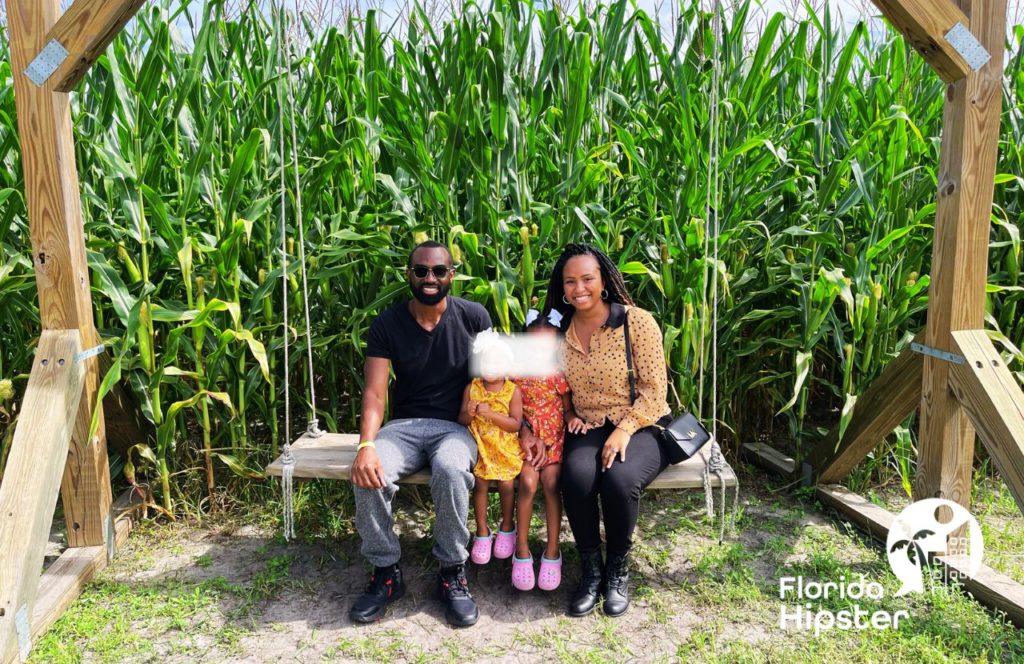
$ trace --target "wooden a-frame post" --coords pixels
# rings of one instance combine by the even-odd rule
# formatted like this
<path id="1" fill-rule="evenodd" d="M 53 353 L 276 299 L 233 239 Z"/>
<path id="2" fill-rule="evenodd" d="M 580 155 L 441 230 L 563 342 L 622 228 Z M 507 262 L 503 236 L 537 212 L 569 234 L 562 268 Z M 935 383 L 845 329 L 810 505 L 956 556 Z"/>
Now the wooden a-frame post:
<path id="1" fill-rule="evenodd" d="M 946 82 L 928 315 L 925 329 L 863 394 L 842 438 L 835 429 L 793 472 L 818 485 L 817 496 L 884 541 L 894 516 L 837 484 L 905 418 L 919 407 L 918 465 L 913 498 L 945 498 L 970 508 L 976 431 L 1019 507 L 1024 511 L 1024 394 L 983 328 L 990 225 L 998 151 L 1006 22 L 1006 0 L 873 0 Z M 1024 628 L 1024 586 L 986 566 L 969 576 L 965 556 L 953 554 L 935 558 L 939 568 L 958 573 L 960 584 L 978 600 L 1002 612 L 1014 623 Z"/>
<path id="2" fill-rule="evenodd" d="M 97 403 L 99 376 L 97 357 L 83 355 L 100 344 L 94 322 L 68 93 L 61 91 L 71 89 L 141 4 L 142 0 L 78 0 L 62 17 L 59 0 L 6 0 L 11 57 L 32 249 L 43 332 L 37 350 L 0 495 L 0 658 L 0 662 L 27 657 L 38 616 L 35 601 L 39 588 L 43 554 L 56 501 L 58 479 L 66 519 L 68 546 L 87 552 L 73 569 L 94 571 L 114 543 L 115 530 L 102 408 Z M 89 435 L 93 411 L 99 412 L 99 427 L 94 435 Z M 51 593 L 56 603 L 64 603 L 68 592 Z M 56 585 L 67 585 L 68 579 L 57 579 Z"/>
<path id="3" fill-rule="evenodd" d="M 983 331 L 990 225 L 1000 124 L 1006 19 L 1006 0 L 934 0 L 915 2 L 875 2 L 946 81 L 929 306 L 926 329 L 915 340 L 919 353 L 908 348 L 864 394 L 842 440 L 835 431 L 805 460 L 804 478 L 826 484 L 839 483 L 896 425 L 919 407 L 920 413 L 918 468 L 914 489 L 915 498 L 945 497 L 969 508 L 976 429 L 1018 504 L 1024 510 L 1024 411 L 1024 397 L 1015 382 L 1002 380 L 1006 367 Z M 954 45 L 975 60 L 973 66 L 951 71 L 945 54 Z"/>

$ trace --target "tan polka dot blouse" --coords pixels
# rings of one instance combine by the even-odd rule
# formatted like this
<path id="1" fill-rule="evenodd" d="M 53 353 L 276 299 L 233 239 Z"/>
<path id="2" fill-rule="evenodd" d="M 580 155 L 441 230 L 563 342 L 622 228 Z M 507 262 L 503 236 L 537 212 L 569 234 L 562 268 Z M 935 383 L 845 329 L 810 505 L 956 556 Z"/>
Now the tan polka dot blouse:
<path id="1" fill-rule="evenodd" d="M 572 391 L 573 406 L 579 416 L 591 426 L 601 426 L 608 420 L 631 435 L 639 429 L 653 424 L 670 411 L 667 401 L 667 371 L 661 331 L 652 315 L 645 310 L 613 303 L 607 322 L 595 331 L 591 337 L 589 355 L 584 351 L 571 322 L 566 333 L 563 358 L 566 379 Z M 625 350 L 623 323 L 628 314 L 637 396 L 635 403 L 631 405 Z"/>

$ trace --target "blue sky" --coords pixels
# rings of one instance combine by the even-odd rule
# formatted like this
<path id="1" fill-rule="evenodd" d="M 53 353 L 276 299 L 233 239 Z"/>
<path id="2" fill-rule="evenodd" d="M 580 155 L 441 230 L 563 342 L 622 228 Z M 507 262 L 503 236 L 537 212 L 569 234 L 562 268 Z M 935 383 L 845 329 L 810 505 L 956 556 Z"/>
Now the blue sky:
<path id="1" fill-rule="evenodd" d="M 834 24 L 844 24 L 849 27 L 866 16 L 876 20 L 880 13 L 870 0 L 760 0 L 765 15 L 780 11 L 790 16 L 801 17 L 806 13 L 803 6 L 806 1 L 819 10 L 827 4 L 834 11 Z M 332 7 L 353 6 L 364 10 L 375 6 L 385 18 L 396 19 L 413 0 L 225 0 L 225 6 L 229 7 L 243 5 L 249 2 L 255 2 L 267 8 L 273 2 L 281 2 L 288 8 L 301 7 L 315 15 L 318 7 Z M 638 7 L 651 15 L 660 14 L 663 26 L 671 25 L 673 3 L 680 0 L 636 0 Z M 1024 0 L 1008 0 L 1009 25 L 1021 22 L 1024 17 Z M 418 0 L 426 7 L 448 7 L 453 0 Z M 534 0 L 538 2 L 558 2 L 569 8 L 574 8 L 581 0 Z M 202 12 L 203 0 L 191 0 L 193 16 Z M 611 0 L 583 0 L 591 5 Z M 727 8 L 738 0 L 721 0 Z M 715 0 L 700 0 L 704 5 L 710 7 Z M 340 9 L 336 9 L 335 21 L 340 20 Z M 488 0 L 475 0 L 486 6 Z M 384 26 L 390 25 L 392 21 L 381 21 Z M 752 17 L 755 27 L 759 22 L 756 17 Z M 61 0 L 65 4 L 70 4 L 69 0 Z M 188 42 L 189 35 L 183 35 Z"/>

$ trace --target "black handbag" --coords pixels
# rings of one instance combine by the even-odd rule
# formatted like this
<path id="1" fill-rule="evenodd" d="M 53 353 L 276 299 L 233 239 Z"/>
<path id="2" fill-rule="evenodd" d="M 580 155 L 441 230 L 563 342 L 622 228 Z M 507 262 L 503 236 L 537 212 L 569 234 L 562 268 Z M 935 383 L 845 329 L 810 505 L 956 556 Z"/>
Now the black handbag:
<path id="1" fill-rule="evenodd" d="M 671 464 L 677 464 L 687 460 L 712 439 L 711 434 L 692 413 L 685 412 L 675 417 L 667 415 L 654 425 L 660 430 L 658 440 Z M 632 357 L 632 351 L 627 313 L 624 324 L 625 348 L 631 405 L 636 399 L 636 383 Z"/>

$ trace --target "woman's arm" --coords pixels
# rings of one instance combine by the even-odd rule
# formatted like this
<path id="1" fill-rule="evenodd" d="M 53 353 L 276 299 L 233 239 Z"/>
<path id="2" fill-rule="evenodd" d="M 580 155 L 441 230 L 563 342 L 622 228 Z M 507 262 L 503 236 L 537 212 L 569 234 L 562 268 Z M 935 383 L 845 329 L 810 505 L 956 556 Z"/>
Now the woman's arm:
<path id="1" fill-rule="evenodd" d="M 632 308 L 627 313 L 629 321 L 637 397 L 631 409 L 617 424 L 617 428 L 621 429 L 630 436 L 639 429 L 653 424 L 668 411 L 667 398 L 668 377 L 661 330 L 651 314 L 643 310 Z"/>

